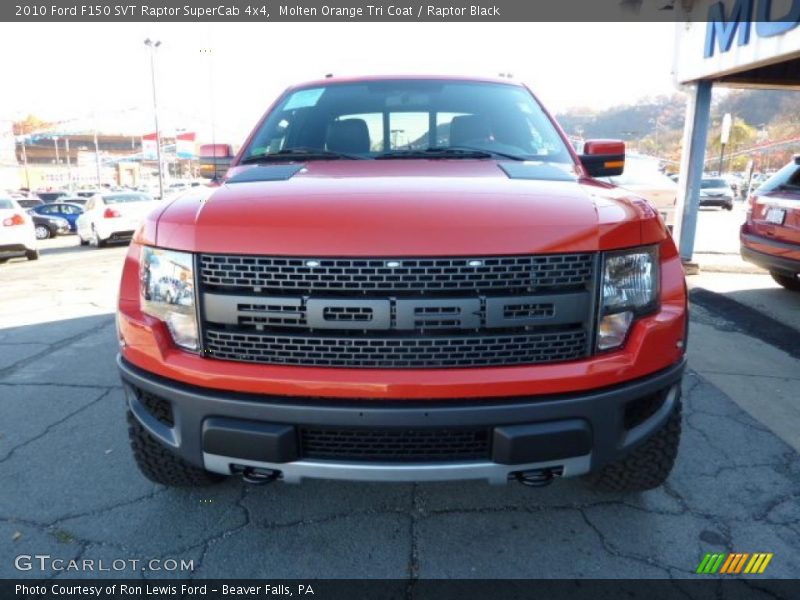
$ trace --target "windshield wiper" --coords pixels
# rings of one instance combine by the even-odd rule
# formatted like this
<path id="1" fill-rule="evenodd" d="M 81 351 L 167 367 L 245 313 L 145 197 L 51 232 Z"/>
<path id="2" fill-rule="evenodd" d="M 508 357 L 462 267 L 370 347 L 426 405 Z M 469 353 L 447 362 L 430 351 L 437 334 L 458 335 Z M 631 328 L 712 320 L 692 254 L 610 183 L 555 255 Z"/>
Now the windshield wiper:
<path id="1" fill-rule="evenodd" d="M 239 164 L 250 164 L 299 160 L 305 161 L 310 160 L 335 160 L 339 159 L 354 160 L 363 160 L 365 157 L 353 154 L 344 153 L 312 148 L 299 147 L 297 148 L 288 148 L 275 152 L 249 156 L 242 159 Z"/>
<path id="2" fill-rule="evenodd" d="M 404 151 L 398 150 L 379 154 L 374 158 L 383 160 L 390 159 L 417 159 L 421 158 L 428 159 L 445 158 L 443 159 L 498 158 L 503 158 L 520 161 L 526 160 L 524 157 L 519 156 L 487 149 L 457 146 L 450 146 L 448 147 L 432 147 L 422 150 L 408 150 Z"/>

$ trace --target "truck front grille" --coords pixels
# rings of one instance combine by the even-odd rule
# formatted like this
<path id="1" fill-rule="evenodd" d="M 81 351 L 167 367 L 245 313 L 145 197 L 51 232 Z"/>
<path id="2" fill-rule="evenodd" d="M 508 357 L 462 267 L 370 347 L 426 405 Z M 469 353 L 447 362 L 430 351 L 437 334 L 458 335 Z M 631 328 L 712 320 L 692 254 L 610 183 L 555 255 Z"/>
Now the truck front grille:
<path id="1" fill-rule="evenodd" d="M 424 336 L 417 337 L 317 336 L 257 333 L 248 333 L 211 329 L 206 329 L 206 351 L 208 356 L 219 359 L 270 364 L 367 368 L 435 368 L 514 365 L 544 363 L 579 359 L 586 355 L 587 335 L 582 328 L 572 330 L 510 335 Z"/>
<path id="2" fill-rule="evenodd" d="M 471 460 L 489 459 L 490 453 L 490 430 L 486 428 L 384 429 L 331 428 L 322 427 L 300 427 L 299 432 L 301 457 L 309 459 L 336 459 L 341 460 L 395 462 Z"/>
<path id="3" fill-rule="evenodd" d="M 447 368 L 535 364 L 577 360 L 589 355 L 594 324 L 597 254 L 590 253 L 524 256 L 429 258 L 341 258 L 320 259 L 206 254 L 198 256 L 198 280 L 205 356 L 216 359 L 265 364 L 357 368 Z"/>
<path id="4" fill-rule="evenodd" d="M 525 293 L 534 289 L 549 289 L 588 285 L 593 274 L 594 258 L 593 253 L 461 258 L 334 258 L 324 259 L 204 254 L 200 256 L 201 280 L 206 289 L 219 287 L 236 291 L 298 293 L 338 293 L 357 294 L 373 292 L 416 294 L 459 292 Z"/>

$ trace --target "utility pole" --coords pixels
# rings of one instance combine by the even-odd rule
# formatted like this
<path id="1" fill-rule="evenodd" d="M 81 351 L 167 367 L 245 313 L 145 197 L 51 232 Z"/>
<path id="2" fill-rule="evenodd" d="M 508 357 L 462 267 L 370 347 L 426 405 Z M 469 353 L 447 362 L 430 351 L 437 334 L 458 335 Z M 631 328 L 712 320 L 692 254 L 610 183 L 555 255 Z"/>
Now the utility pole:
<path id="1" fill-rule="evenodd" d="M 164 197 L 164 185 L 162 168 L 161 143 L 160 131 L 158 121 L 158 111 L 155 66 L 155 53 L 157 48 L 161 45 L 161 41 L 154 41 L 148 38 L 143 42 L 150 49 L 150 59 L 153 101 L 154 121 L 156 137 L 156 146 L 158 166 L 159 194 L 162 200 Z"/>
<path id="2" fill-rule="evenodd" d="M 719 176 L 722 176 L 724 169 L 724 155 L 725 147 L 729 141 L 732 124 L 732 118 L 730 113 L 726 113 L 723 118 L 722 122 L 720 135 L 721 147 L 719 169 Z"/>
<path id="3" fill-rule="evenodd" d="M 70 154 L 69 140 L 68 137 L 65 137 L 65 146 L 67 167 L 68 181 L 68 188 L 71 192 L 73 185 Z"/>
<path id="4" fill-rule="evenodd" d="M 26 187 L 30 192 L 30 180 L 28 166 L 26 147 L 26 143 L 25 134 L 20 137 L 21 141 L 22 155 L 25 175 L 26 183 Z"/>
<path id="5" fill-rule="evenodd" d="M 96 167 L 97 187 L 99 188 L 101 185 L 101 166 L 99 152 L 98 134 L 97 127 L 96 116 L 95 114 L 94 125 L 94 141 L 95 159 Z"/>
<path id="6" fill-rule="evenodd" d="M 56 173 L 60 173 L 60 161 L 58 143 L 58 136 L 53 136 L 54 148 L 55 146 Z M 59 175 L 59 179 L 60 181 L 60 177 Z"/>
<path id="7" fill-rule="evenodd" d="M 216 145 L 215 116 L 215 94 L 214 81 L 215 83 L 214 70 L 213 39 L 212 36 L 211 29 L 210 26 L 208 32 L 209 36 L 208 39 L 209 43 L 208 54 L 208 75 L 209 91 L 208 95 L 209 99 L 210 122 L 211 132 L 211 139 L 212 145 Z"/>

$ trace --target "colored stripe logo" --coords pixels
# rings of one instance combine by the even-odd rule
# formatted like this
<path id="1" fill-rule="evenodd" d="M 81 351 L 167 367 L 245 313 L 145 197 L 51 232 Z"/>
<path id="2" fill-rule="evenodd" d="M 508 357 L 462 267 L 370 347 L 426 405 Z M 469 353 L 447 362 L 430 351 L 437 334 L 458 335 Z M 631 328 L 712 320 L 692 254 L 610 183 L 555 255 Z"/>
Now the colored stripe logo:
<path id="1" fill-rule="evenodd" d="M 696 574 L 763 574 L 773 556 L 773 553 L 731 553 L 727 554 L 721 553 L 706 553 L 696 570 Z"/>

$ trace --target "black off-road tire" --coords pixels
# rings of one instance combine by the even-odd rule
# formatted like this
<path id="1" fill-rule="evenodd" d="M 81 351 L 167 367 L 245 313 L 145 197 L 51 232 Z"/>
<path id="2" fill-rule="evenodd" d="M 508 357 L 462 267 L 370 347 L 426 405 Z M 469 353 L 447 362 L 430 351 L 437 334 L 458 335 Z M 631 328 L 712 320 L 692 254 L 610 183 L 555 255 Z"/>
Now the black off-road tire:
<path id="1" fill-rule="evenodd" d="M 37 249 L 32 249 L 30 250 L 26 250 L 25 255 L 27 259 L 27 260 L 31 261 L 38 260 L 40 255 L 39 250 Z"/>
<path id="2" fill-rule="evenodd" d="M 198 487 L 209 486 L 220 482 L 225 478 L 219 475 L 194 466 L 176 455 L 148 433 L 130 411 L 127 411 L 128 431 L 131 448 L 138 467 L 142 474 L 153 482 L 172 487 Z"/>
<path id="3" fill-rule="evenodd" d="M 596 473 L 590 474 L 586 479 L 594 487 L 600 490 L 614 492 L 634 492 L 654 489 L 662 485 L 670 475 L 677 455 L 681 433 L 681 423 L 682 407 L 679 401 L 674 411 L 662 429 L 620 461 L 608 465 Z"/>
<path id="4" fill-rule="evenodd" d="M 770 274 L 776 283 L 789 290 L 796 291 L 800 291 L 800 278 L 796 275 L 792 276 L 792 275 L 775 271 L 770 271 Z"/>

